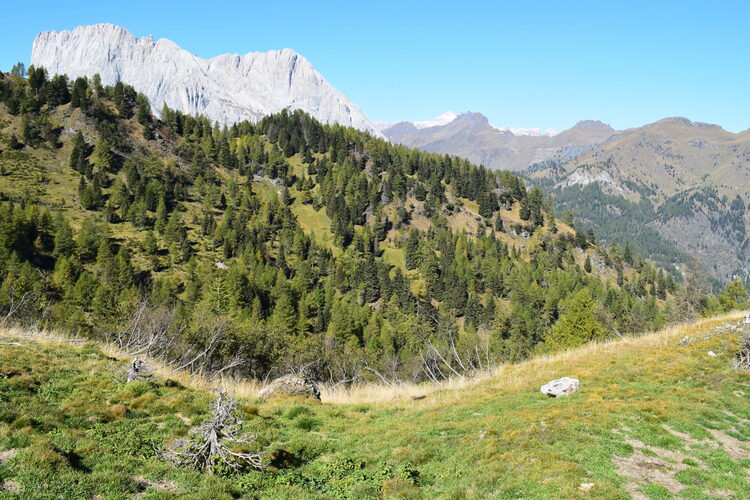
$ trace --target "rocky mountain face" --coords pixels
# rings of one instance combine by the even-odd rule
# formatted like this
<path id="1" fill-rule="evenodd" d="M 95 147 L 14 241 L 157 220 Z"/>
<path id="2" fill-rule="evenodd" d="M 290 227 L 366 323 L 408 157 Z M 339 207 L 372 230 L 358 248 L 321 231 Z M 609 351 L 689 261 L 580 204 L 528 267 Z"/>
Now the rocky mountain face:
<path id="1" fill-rule="evenodd" d="M 337 123 L 363 130 L 382 138 L 379 131 L 356 105 L 324 79 L 306 58 L 290 49 L 234 55 L 225 54 L 207 60 L 193 55 L 166 39 L 156 40 L 150 36 L 139 39 L 124 28 L 108 24 L 99 24 L 88 26 L 80 26 L 71 31 L 48 31 L 37 35 L 32 48 L 32 64 L 45 67 L 51 74 L 67 74 L 70 78 L 100 74 L 103 84 L 108 85 L 123 81 L 148 97 L 154 111 L 158 113 L 165 103 L 171 108 L 190 114 L 201 114 L 223 125 L 245 120 L 257 121 L 261 117 L 286 109 L 301 109 L 325 123 Z"/>
<path id="2" fill-rule="evenodd" d="M 697 259 L 711 276 L 722 282 L 736 275 L 747 278 L 750 265 L 750 243 L 747 238 L 750 221 L 746 205 L 750 197 L 750 130 L 735 135 L 716 125 L 693 122 L 684 118 L 667 118 L 651 124 L 617 133 L 595 147 L 567 159 L 548 161 L 531 166 L 523 172 L 531 180 L 557 193 L 558 209 L 572 209 L 587 222 L 598 228 L 601 234 L 618 237 L 631 221 L 638 221 L 650 229 L 648 238 L 630 242 L 641 251 L 649 252 L 643 245 L 666 244 Z M 667 251 L 663 257 L 677 265 L 685 263 L 676 253 Z"/>
<path id="3" fill-rule="evenodd" d="M 424 122 L 401 122 L 393 124 L 385 124 L 383 132 L 391 141 L 432 152 L 458 155 L 492 168 L 512 170 L 522 170 L 533 164 L 553 159 L 567 158 L 605 140 L 616 132 L 611 127 L 600 122 L 588 121 L 581 122 L 569 130 L 553 135 L 547 135 L 536 129 L 521 129 L 510 127 L 499 128 L 490 124 L 486 116 L 479 113 L 465 113 L 458 115 L 445 113 L 435 119 Z"/>

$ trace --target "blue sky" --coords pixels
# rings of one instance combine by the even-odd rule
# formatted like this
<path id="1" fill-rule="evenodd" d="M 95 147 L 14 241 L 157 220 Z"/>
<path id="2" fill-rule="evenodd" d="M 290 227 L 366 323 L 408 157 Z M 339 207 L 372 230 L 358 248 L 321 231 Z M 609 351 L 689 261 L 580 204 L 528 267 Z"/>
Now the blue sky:
<path id="1" fill-rule="evenodd" d="M 717 123 L 734 132 L 750 128 L 750 39 L 748 29 L 750 2 L 717 1 L 539 2 L 411 2 L 405 1 L 351 2 L 299 2 L 153 1 L 101 2 L 3 2 L 4 19 L 0 47 L 0 69 L 8 71 L 16 60 L 29 61 L 33 38 L 39 31 L 69 29 L 77 25 L 107 22 L 122 25 L 138 36 L 152 35 L 165 38 L 202 57 L 291 47 L 302 54 L 335 86 L 350 97 L 373 120 L 426 120 L 445 111 L 481 111 L 494 125 L 564 129 L 581 119 L 599 119 L 619 128 L 638 126 L 668 116 L 685 116 L 693 120 Z"/>

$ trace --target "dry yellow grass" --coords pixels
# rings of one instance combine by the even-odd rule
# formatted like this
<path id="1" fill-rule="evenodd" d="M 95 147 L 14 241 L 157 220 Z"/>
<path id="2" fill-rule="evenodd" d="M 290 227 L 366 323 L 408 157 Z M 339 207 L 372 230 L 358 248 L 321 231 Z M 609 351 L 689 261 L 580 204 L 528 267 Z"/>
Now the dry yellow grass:
<path id="1" fill-rule="evenodd" d="M 352 404 L 368 404 L 385 405 L 409 401 L 418 396 L 431 396 L 422 400 L 414 401 L 414 404 L 435 406 L 450 403 L 465 396 L 464 391 L 468 389 L 487 390 L 501 386 L 506 389 L 518 388 L 529 384 L 530 377 L 537 378 L 552 377 L 559 366 L 568 363 L 585 360 L 587 370 L 594 370 L 609 359 L 609 355 L 628 346 L 657 348 L 675 344 L 676 339 L 690 335 L 727 321 L 734 321 L 743 317 L 748 311 L 740 311 L 688 323 L 672 325 L 662 330 L 605 342 L 593 342 L 578 348 L 550 355 L 543 355 L 518 363 L 500 365 L 491 370 L 471 376 L 454 377 L 440 383 L 406 383 L 390 385 L 379 383 L 358 384 L 350 387 L 321 385 L 321 399 L 324 403 L 345 405 Z M 153 359 L 144 358 L 154 370 L 156 375 L 174 380 L 189 388 L 204 391 L 222 389 L 238 397 L 255 398 L 265 383 L 256 380 L 225 377 L 211 379 L 171 368 Z M 42 331 L 28 332 L 15 329 L 2 329 L 0 333 L 2 337 L 21 337 L 41 343 L 70 343 L 71 337 L 55 332 Z M 99 347 L 106 355 L 125 361 L 132 358 L 110 344 L 98 342 Z"/>
<path id="2" fill-rule="evenodd" d="M 428 383 L 422 384 L 404 384 L 389 386 L 382 384 L 364 384 L 346 388 L 338 388 L 331 390 L 325 388 L 321 391 L 322 399 L 326 402 L 337 404 L 383 403 L 408 400 L 415 396 L 430 395 L 429 404 L 439 405 L 464 395 L 456 392 L 473 386 L 484 385 L 491 387 L 501 386 L 511 389 L 528 384 L 528 374 L 541 375 L 550 373 L 563 362 L 585 359 L 587 363 L 596 362 L 596 358 L 606 358 L 607 354 L 627 346 L 651 347 L 656 348 L 675 344 L 675 339 L 695 334 L 717 324 L 742 318 L 748 312 L 734 312 L 718 316 L 682 324 L 676 324 L 659 331 L 605 342 L 593 342 L 578 348 L 550 355 L 543 355 L 518 363 L 500 365 L 490 371 L 481 373 L 473 377 L 455 377 L 439 384 Z"/>

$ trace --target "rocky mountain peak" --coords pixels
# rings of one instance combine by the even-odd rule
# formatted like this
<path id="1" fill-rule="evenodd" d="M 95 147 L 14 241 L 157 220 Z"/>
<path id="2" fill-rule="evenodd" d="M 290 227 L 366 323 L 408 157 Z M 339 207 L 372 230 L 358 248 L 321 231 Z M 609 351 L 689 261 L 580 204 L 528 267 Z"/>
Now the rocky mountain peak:
<path id="1" fill-rule="evenodd" d="M 369 132 L 378 137 L 384 137 L 356 105 L 324 79 L 306 58 L 289 48 L 265 52 L 254 52 L 243 55 L 227 54 L 205 59 L 192 55 L 170 40 L 150 37 L 138 38 L 124 28 L 110 24 L 97 24 L 66 31 L 46 31 L 37 36 L 32 47 L 32 64 L 45 67 L 51 74 L 67 74 L 70 78 L 100 74 L 103 84 L 108 85 L 123 81 L 148 97 L 154 111 L 158 113 L 164 104 L 189 114 L 201 114 L 222 124 L 230 124 L 244 120 L 256 121 L 262 117 L 286 109 L 301 109 L 324 123 L 337 123 Z"/>
<path id="2" fill-rule="evenodd" d="M 610 125 L 598 120 L 583 120 L 576 123 L 571 129 L 579 130 L 592 131 L 609 131 L 614 132 L 614 129 Z"/>
<path id="3" fill-rule="evenodd" d="M 467 112 L 459 115 L 456 119 L 467 123 L 478 124 L 489 124 L 489 120 L 486 116 L 479 112 Z"/>

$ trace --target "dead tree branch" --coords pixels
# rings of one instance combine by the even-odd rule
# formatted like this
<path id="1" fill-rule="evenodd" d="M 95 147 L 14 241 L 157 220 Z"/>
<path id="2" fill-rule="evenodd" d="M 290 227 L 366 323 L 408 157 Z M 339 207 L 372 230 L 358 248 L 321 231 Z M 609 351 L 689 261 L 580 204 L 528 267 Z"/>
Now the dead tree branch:
<path id="1" fill-rule="evenodd" d="M 249 453 L 234 451 L 229 446 L 255 443 L 257 436 L 253 434 L 242 434 L 242 426 L 243 422 L 236 414 L 237 407 L 236 402 L 232 397 L 222 392 L 212 404 L 212 417 L 194 431 L 191 439 L 178 440 L 171 446 L 158 451 L 158 456 L 164 461 L 179 467 L 189 468 L 195 470 L 213 472 L 215 467 L 220 465 L 235 470 L 248 466 L 258 469 L 263 469 L 265 465 L 259 453 Z"/>

